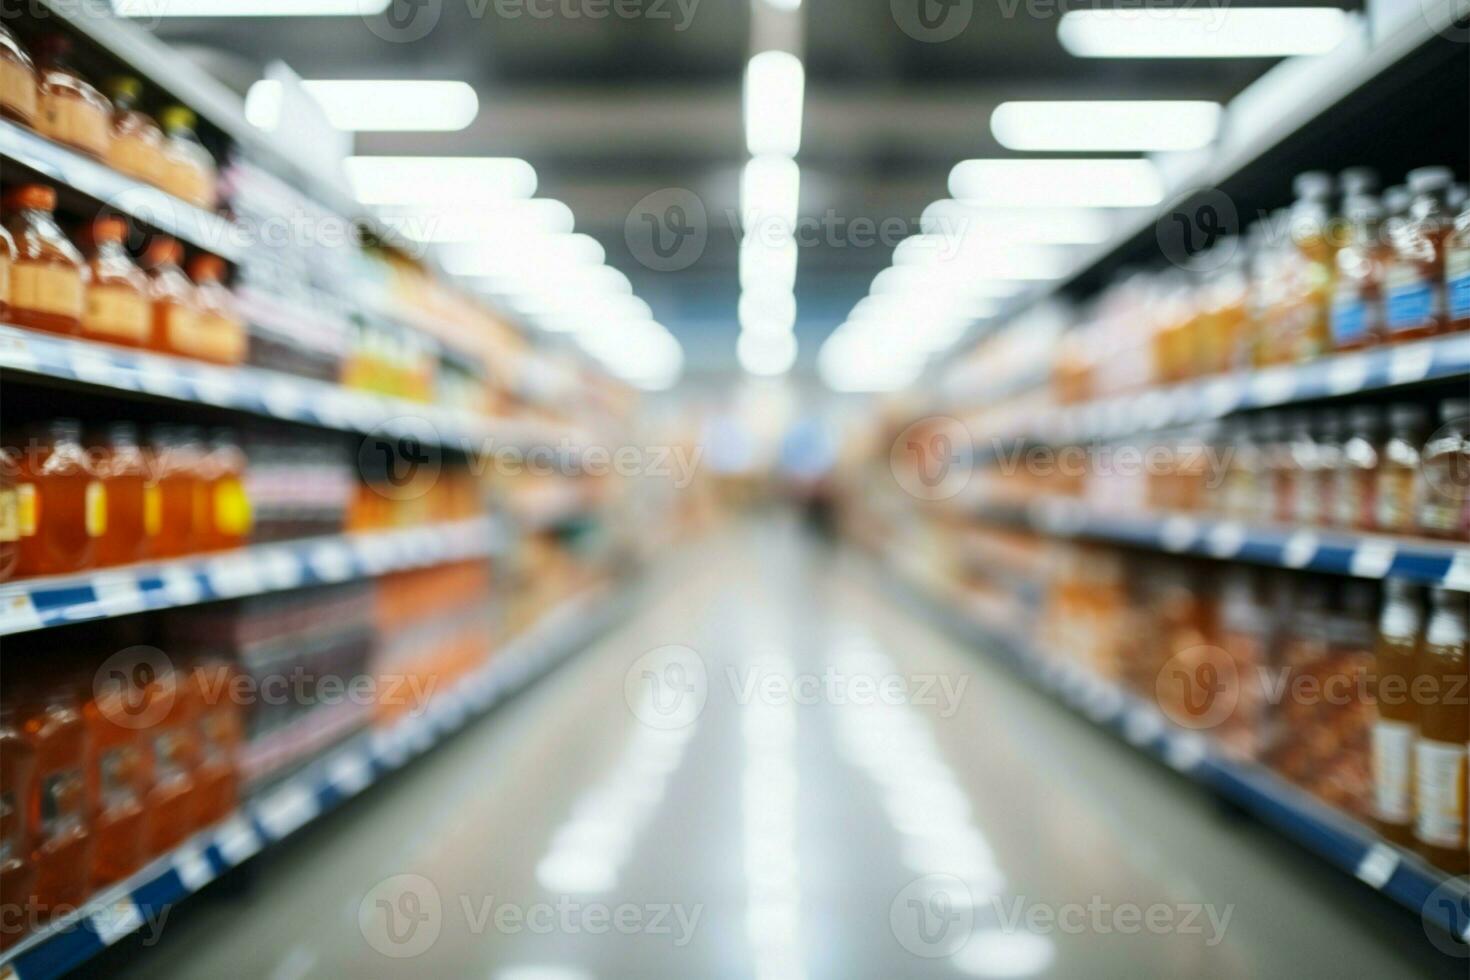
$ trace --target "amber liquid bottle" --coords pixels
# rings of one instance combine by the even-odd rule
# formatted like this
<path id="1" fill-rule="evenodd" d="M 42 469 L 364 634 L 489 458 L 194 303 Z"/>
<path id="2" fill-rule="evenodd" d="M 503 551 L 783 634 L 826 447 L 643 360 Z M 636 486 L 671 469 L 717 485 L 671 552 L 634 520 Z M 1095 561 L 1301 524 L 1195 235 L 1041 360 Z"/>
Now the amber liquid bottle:
<path id="1" fill-rule="evenodd" d="M 0 116 L 27 126 L 34 126 L 37 114 L 38 82 L 34 63 L 15 37 L 4 25 L 0 23 Z"/>
<path id="2" fill-rule="evenodd" d="M 1417 674 L 1422 617 L 1420 591 L 1402 580 L 1391 579 L 1384 582 L 1384 598 L 1379 620 L 1375 656 L 1377 716 L 1372 730 L 1372 752 L 1375 824 L 1386 839 L 1406 847 L 1414 844 L 1414 747 L 1419 733 L 1419 714 L 1411 686 Z"/>
<path id="3" fill-rule="evenodd" d="M 237 756 L 243 737 L 240 709 L 229 694 L 234 669 L 225 660 L 211 659 L 194 665 L 189 672 L 190 696 L 194 699 L 198 747 L 198 762 L 194 775 L 196 787 L 195 828 L 202 829 L 223 819 L 235 808 L 238 797 Z"/>
<path id="4" fill-rule="evenodd" d="M 1453 229 L 1445 242 L 1446 330 L 1451 331 L 1461 331 L 1470 330 L 1470 197 L 1455 218 Z"/>
<path id="5" fill-rule="evenodd" d="M 94 852 L 91 873 L 93 887 L 102 887 L 132 874 L 145 862 L 146 812 L 143 805 L 149 779 L 147 730 L 135 724 L 143 716 L 131 699 L 127 683 L 102 679 L 90 687 L 95 692 L 82 709 L 91 740 L 91 755 L 87 773 L 89 810 L 93 815 Z"/>
<path id="6" fill-rule="evenodd" d="M 197 323 L 199 338 L 198 354 L 201 358 L 223 364 L 239 364 L 245 360 L 247 341 L 246 332 L 234 308 L 233 295 L 223 281 L 225 266 L 223 260 L 213 255 L 203 254 L 194 257 L 188 264 L 188 272 L 195 284 L 198 309 Z"/>
<path id="7" fill-rule="evenodd" d="M 11 322 L 12 288 L 12 271 L 17 255 L 16 245 L 9 231 L 0 224 L 0 322 Z"/>
<path id="8" fill-rule="evenodd" d="M 95 559 L 96 540 L 105 533 L 107 515 L 106 490 L 80 441 L 80 423 L 67 418 L 52 421 L 22 448 L 16 476 L 17 507 L 20 536 L 18 575 L 68 574 L 89 567 Z"/>
<path id="9" fill-rule="evenodd" d="M 1385 336 L 1389 343 L 1397 343 L 1421 339 L 1438 333 L 1444 323 L 1444 246 L 1452 228 L 1452 220 L 1445 203 L 1445 197 L 1453 182 L 1453 175 L 1447 168 L 1429 167 L 1413 171 L 1408 176 L 1412 201 L 1407 217 L 1397 228 L 1393 237 L 1394 255 L 1385 275 Z"/>
<path id="10" fill-rule="evenodd" d="M 160 516 L 159 491 L 149 472 L 149 462 L 139 443 L 136 425 L 119 421 L 109 425 L 100 449 L 98 471 L 107 492 L 107 527 L 97 543 L 97 565 L 104 566 L 126 564 L 143 560 L 149 554 L 151 537 L 156 534 Z"/>
<path id="11" fill-rule="evenodd" d="M 136 77 L 118 76 L 108 80 L 106 88 L 112 102 L 111 138 L 106 162 L 122 173 L 153 184 L 160 183 L 164 166 L 163 137 L 161 129 L 149 116 L 138 110 L 142 91 L 141 83 Z"/>
<path id="12" fill-rule="evenodd" d="M 68 65 L 72 47 L 70 39 L 60 33 L 43 37 L 37 48 L 39 73 L 37 130 L 43 135 L 100 159 L 106 158 L 109 143 L 111 107 L 106 98 Z"/>
<path id="13" fill-rule="evenodd" d="M 200 549 L 201 528 L 196 524 L 196 498 L 202 494 L 199 469 L 202 453 L 201 447 L 180 426 L 158 425 L 152 429 L 155 475 L 158 488 L 158 529 L 151 539 L 151 557 L 160 558 L 179 557 Z"/>
<path id="14" fill-rule="evenodd" d="M 61 231 L 53 217 L 56 201 L 55 189 L 43 184 L 22 184 L 9 191 L 4 198 L 5 223 L 15 247 L 15 258 L 10 270 L 9 321 L 20 327 L 63 334 L 74 334 L 79 331 L 84 308 L 84 262 L 81 255 Z"/>
<path id="15" fill-rule="evenodd" d="M 30 796 L 34 786 L 35 751 L 23 733 L 14 691 L 6 691 L 8 700 L 0 704 L 0 909 L 17 910 L 24 907 L 34 890 L 35 870 L 31 855 Z M 23 937 L 25 930 L 24 918 L 9 914 L 0 920 L 0 950 L 7 948 Z"/>
<path id="16" fill-rule="evenodd" d="M 182 247 L 173 239 L 159 236 L 151 241 L 143 257 L 143 265 L 148 274 L 153 312 L 150 348 L 191 358 L 198 354 L 197 299 L 193 285 L 180 266 L 183 255 Z"/>
<path id="17" fill-rule="evenodd" d="M 1379 344 L 1382 333 L 1382 286 L 1385 266 L 1392 254 L 1382 235 L 1382 208 L 1374 198 L 1357 196 L 1345 202 L 1345 213 L 1348 223 L 1347 243 L 1335 253 L 1336 277 L 1330 313 L 1330 323 L 1333 348 L 1338 351 L 1356 350 Z"/>
<path id="18" fill-rule="evenodd" d="M 36 833 L 33 854 L 36 876 L 32 910 L 37 919 L 46 919 L 78 907 L 89 896 L 93 841 L 86 801 L 85 767 L 89 749 L 88 733 L 74 697 L 66 684 L 55 684 L 26 718 L 23 731 L 35 755 L 35 768 L 30 819 Z"/>
<path id="19" fill-rule="evenodd" d="M 1415 758 L 1416 811 L 1415 836 L 1419 849 L 1431 862 L 1457 876 L 1470 872 L 1470 854 L 1467 850 L 1467 744 L 1470 738 L 1470 669 L 1467 665 L 1467 606 L 1470 596 L 1438 587 L 1431 591 L 1432 612 L 1426 626 L 1421 656 L 1421 676 L 1430 682 L 1423 685 L 1431 695 L 1420 708 L 1419 733 Z"/>
<path id="20" fill-rule="evenodd" d="M 146 848 L 150 858 L 174 848 L 192 833 L 195 826 L 195 786 L 193 776 L 197 763 L 197 736 L 194 730 L 195 703 L 189 692 L 187 679 L 177 670 L 172 670 L 155 680 L 148 696 L 157 703 L 169 706 L 157 723 L 149 729 L 152 751 L 153 770 L 151 783 L 145 803 L 149 818 Z"/>
<path id="21" fill-rule="evenodd" d="M 212 209 L 216 203 L 217 168 L 214 159 L 201 143 L 195 131 L 197 120 L 192 110 L 179 106 L 171 106 L 163 110 L 160 120 L 165 134 L 163 182 L 164 188 L 189 203 L 201 208 Z"/>
<path id="22" fill-rule="evenodd" d="M 146 347 L 151 334 L 151 314 L 148 279 L 127 254 L 123 244 L 127 231 L 126 221 L 117 217 L 99 218 L 81 239 L 86 242 L 88 275 L 85 304 L 80 333 L 85 338 L 131 347 Z"/>
<path id="23" fill-rule="evenodd" d="M 202 545 L 207 550 L 221 550 L 238 547 L 246 543 L 252 526 L 252 508 L 245 489 L 244 475 L 247 462 L 232 433 L 225 429 L 211 430 L 209 445 L 200 463 L 201 488 L 204 498 L 199 511 Z"/>

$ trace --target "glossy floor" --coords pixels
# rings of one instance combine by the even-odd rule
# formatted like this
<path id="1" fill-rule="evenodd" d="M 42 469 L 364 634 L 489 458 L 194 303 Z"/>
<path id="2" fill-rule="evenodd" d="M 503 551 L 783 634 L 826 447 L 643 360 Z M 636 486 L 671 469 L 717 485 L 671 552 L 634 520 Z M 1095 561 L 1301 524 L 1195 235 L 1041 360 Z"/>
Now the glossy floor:
<path id="1" fill-rule="evenodd" d="M 675 554 L 652 572 L 638 612 L 536 687 L 264 860 L 238 894 L 204 894 L 164 922 L 156 944 L 110 964 L 135 977 L 487 977 L 503 980 L 694 977 L 827 978 L 1091 976 L 1464 976 L 1465 963 L 1436 955 L 1416 919 L 1072 716 L 975 652 L 962 648 L 888 593 L 865 560 L 806 540 L 795 525 L 777 517 L 729 529 Z"/>

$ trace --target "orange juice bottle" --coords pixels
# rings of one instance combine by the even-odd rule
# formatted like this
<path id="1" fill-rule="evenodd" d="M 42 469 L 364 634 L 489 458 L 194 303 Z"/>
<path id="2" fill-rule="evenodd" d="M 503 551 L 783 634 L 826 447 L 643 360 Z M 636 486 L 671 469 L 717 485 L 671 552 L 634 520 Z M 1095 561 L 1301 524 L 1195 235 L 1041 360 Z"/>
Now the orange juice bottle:
<path id="1" fill-rule="evenodd" d="M 165 133 L 164 152 L 163 188 L 196 207 L 211 209 L 216 205 L 217 169 L 213 158 L 200 142 L 195 132 L 197 118 L 192 111 L 181 106 L 169 106 L 163 110 L 160 119 Z"/>
<path id="2" fill-rule="evenodd" d="M 152 779 L 145 802 L 149 817 L 145 849 L 150 857 L 174 848 L 192 833 L 195 825 L 195 789 L 193 775 L 197 762 L 197 737 L 193 729 L 195 706 L 186 678 L 177 670 L 169 670 L 150 684 L 149 697 L 154 704 L 167 706 L 158 722 L 149 729 L 153 761 Z"/>
<path id="3" fill-rule="evenodd" d="M 110 105 L 100 92 L 69 66 L 72 44 L 69 38 L 59 33 L 43 37 L 37 48 L 39 70 L 37 130 L 48 137 L 98 158 L 105 158 L 110 137 Z"/>
<path id="4" fill-rule="evenodd" d="M 18 575 L 39 575 L 75 572 L 90 566 L 95 558 L 96 540 L 105 533 L 107 514 L 106 490 L 80 440 L 80 423 L 72 419 L 57 419 L 37 432 L 23 449 L 16 476 L 17 508 L 20 540 Z"/>
<path id="5" fill-rule="evenodd" d="M 211 430 L 208 448 L 200 463 L 201 485 L 206 496 L 202 509 L 203 547 L 207 550 L 218 550 L 238 547 L 245 543 L 252 526 L 252 508 L 245 489 L 244 474 L 247 460 L 229 429 Z"/>
<path id="6" fill-rule="evenodd" d="M 164 168 L 163 135 L 157 124 L 146 114 L 138 110 L 142 92 L 141 82 L 134 76 L 117 76 L 108 80 L 106 87 L 112 102 L 111 138 L 106 161 L 119 172 L 153 184 L 159 183 Z"/>
<path id="7" fill-rule="evenodd" d="M 191 695 L 194 699 L 199 756 L 194 775 L 196 788 L 195 828 L 201 829 L 222 820 L 235 808 L 238 796 L 237 754 L 243 739 L 242 721 L 239 706 L 230 695 L 234 671 L 229 663 L 221 659 L 208 659 L 195 664 L 190 671 Z"/>
<path id="8" fill-rule="evenodd" d="M 17 910 L 24 907 L 34 890 L 35 870 L 31 855 L 33 831 L 28 819 L 31 812 L 30 797 L 34 785 L 35 751 L 22 730 L 20 716 L 12 690 L 6 692 L 6 700 L 0 703 L 0 909 Z M 24 936 L 24 922 L 14 923 L 9 915 L 0 919 L 0 951 L 6 948 Z"/>
<path id="9" fill-rule="evenodd" d="M 1467 594 L 1437 587 L 1431 590 L 1432 611 L 1425 629 L 1420 658 L 1420 676 L 1430 682 L 1424 686 L 1431 694 L 1420 707 L 1415 759 L 1416 814 L 1415 839 L 1424 856 L 1453 875 L 1470 873 L 1470 854 L 1467 850 L 1467 744 L 1470 740 L 1470 707 L 1466 693 L 1470 686 L 1470 669 L 1467 665 Z"/>
<path id="10" fill-rule="evenodd" d="M 38 81 L 34 63 L 15 37 L 4 25 L 0 23 L 0 115 L 27 126 L 34 126 L 37 117 Z"/>
<path id="11" fill-rule="evenodd" d="M 92 815 L 94 843 L 92 886 L 102 887 L 133 873 L 144 863 L 145 825 L 147 816 L 143 804 L 149 780 L 147 731 L 135 722 L 140 717 L 125 681 L 102 679 L 93 687 L 94 693 L 82 709 L 90 735 L 92 751 L 87 771 L 89 808 Z"/>
<path id="12" fill-rule="evenodd" d="M 89 746 L 88 732 L 69 685 L 53 684 L 26 715 L 22 728 L 36 759 L 29 818 L 36 834 L 32 855 L 36 873 L 32 910 L 38 918 L 48 918 L 81 905 L 90 891 L 93 839 L 86 806 L 85 768 Z"/>
<path id="13" fill-rule="evenodd" d="M 178 426 L 161 424 L 153 427 L 151 433 L 154 453 L 153 466 L 158 488 L 158 529 L 152 540 L 152 556 L 156 558 L 178 557 L 199 550 L 201 530 L 196 523 L 196 498 L 201 496 L 199 466 L 203 450 L 190 433 Z"/>
<path id="14" fill-rule="evenodd" d="M 87 253 L 88 279 L 85 290 L 85 305 L 80 332 L 83 337 L 130 347 L 146 347 L 151 335 L 151 313 L 148 280 L 128 254 L 123 244 L 127 231 L 126 222 L 117 216 L 98 218 L 80 238 Z"/>
<path id="15" fill-rule="evenodd" d="M 1408 184 L 1412 199 L 1406 218 L 1398 224 L 1393 238 L 1394 254 L 1385 275 L 1385 337 L 1394 343 L 1420 339 L 1438 333 L 1444 319 L 1444 244 L 1452 230 L 1453 220 L 1446 203 L 1446 196 L 1453 183 L 1453 174 L 1447 167 L 1426 167 L 1409 172 Z"/>
<path id="16" fill-rule="evenodd" d="M 148 557 L 150 540 L 157 533 L 161 515 L 158 485 L 152 481 L 148 460 L 139 444 L 137 427 L 133 423 L 117 422 L 108 426 L 101 446 L 97 468 L 107 490 L 107 529 L 97 543 L 97 565 L 103 566 L 133 563 Z"/>
<path id="17" fill-rule="evenodd" d="M 1419 730 L 1419 709 L 1412 686 L 1417 673 L 1422 619 L 1420 590 L 1402 580 L 1385 580 L 1375 651 L 1376 700 L 1377 714 L 1372 733 L 1372 763 L 1375 792 L 1374 819 L 1380 833 L 1387 839 L 1406 847 L 1413 843 L 1414 813 L 1414 752 Z"/>
<path id="18" fill-rule="evenodd" d="M 150 241 L 143 257 L 143 266 L 148 273 L 153 310 L 151 347 L 156 350 L 192 357 L 197 355 L 198 314 L 197 299 L 193 285 L 180 267 L 183 255 L 183 249 L 175 239 L 159 236 Z"/>
<path id="19" fill-rule="evenodd" d="M 215 255 L 202 254 L 194 257 L 188 264 L 188 271 L 195 284 L 199 310 L 198 327 L 200 338 L 200 358 L 224 364 L 238 364 L 244 361 L 246 353 L 246 332 L 234 307 L 233 295 L 223 283 L 225 263 Z"/>
<path id="20" fill-rule="evenodd" d="M 56 201 L 55 189 L 43 184 L 22 184 L 11 189 L 4 197 L 5 222 L 15 248 L 15 258 L 10 270 L 9 320 L 17 326 L 63 334 L 74 334 L 79 331 L 84 307 L 84 263 L 81 255 L 62 232 L 53 217 Z"/>

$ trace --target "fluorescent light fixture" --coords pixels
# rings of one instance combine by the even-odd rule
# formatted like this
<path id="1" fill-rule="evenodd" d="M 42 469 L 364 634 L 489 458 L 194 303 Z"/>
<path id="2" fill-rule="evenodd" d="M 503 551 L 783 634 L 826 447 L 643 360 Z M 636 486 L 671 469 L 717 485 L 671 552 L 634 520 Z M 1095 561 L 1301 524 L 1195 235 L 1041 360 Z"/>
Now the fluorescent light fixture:
<path id="1" fill-rule="evenodd" d="M 748 64 L 744 82 L 744 118 L 748 151 L 754 156 L 765 154 L 796 155 L 800 146 L 804 84 L 803 63 L 794 55 L 786 51 L 770 50 L 754 55 Z"/>
<path id="2" fill-rule="evenodd" d="M 795 296 L 790 291 L 764 289 L 742 291 L 738 303 L 738 318 L 742 330 L 766 333 L 777 332 L 790 332 L 794 327 L 797 311 Z"/>
<path id="3" fill-rule="evenodd" d="M 970 277 L 998 280 L 1043 280 L 1060 278 L 1066 275 L 1072 264 L 1064 250 L 1056 246 L 1000 246 L 978 239 L 950 239 L 939 236 L 915 235 L 899 243 L 893 254 L 893 264 L 897 267 L 917 266 L 927 269 L 936 282 L 960 289 Z"/>
<path id="4" fill-rule="evenodd" d="M 945 290 L 960 296 L 976 299 L 1010 297 L 1024 290 L 1026 286 L 1025 281 L 988 279 L 968 276 L 958 281 L 944 270 L 935 270 L 916 265 L 888 267 L 876 275 L 868 291 L 874 296 L 905 293 L 913 294 L 937 290 Z"/>
<path id="5" fill-rule="evenodd" d="M 382 13 L 388 6 L 391 0 L 112 0 L 112 9 L 117 16 L 138 18 L 223 17 L 276 17 L 327 16 L 350 17 L 370 16 Z"/>
<path id="6" fill-rule="evenodd" d="M 795 284 L 798 255 L 798 246 L 794 238 L 789 237 L 773 240 L 765 236 L 756 235 L 743 237 L 739 252 L 739 280 L 742 290 L 762 289 L 791 290 Z"/>
<path id="7" fill-rule="evenodd" d="M 795 161 L 789 157 L 777 155 L 755 156 L 747 162 L 742 172 L 740 191 L 743 226 L 746 236 L 756 235 L 764 238 L 791 237 L 794 233 L 799 207 L 800 171 Z"/>
<path id="8" fill-rule="evenodd" d="M 949 179 L 951 196 L 971 204 L 1010 207 L 1151 207 L 1163 200 L 1165 190 L 1156 166 L 1147 159 L 982 159 L 962 161 L 952 169 Z"/>
<path id="9" fill-rule="evenodd" d="M 797 342 L 793 334 L 786 332 L 760 332 L 742 331 L 737 342 L 737 357 L 742 367 L 749 373 L 762 376 L 774 376 L 786 373 L 794 365 L 797 355 Z"/>
<path id="10" fill-rule="evenodd" d="M 566 205 L 554 199 L 534 198 L 469 210 L 396 208 L 379 211 L 379 218 L 395 231 L 414 241 L 437 244 L 470 242 L 522 237 L 526 235 L 570 234 L 574 227 L 574 216 Z"/>
<path id="11" fill-rule="evenodd" d="M 799 9 L 801 5 L 801 0 L 762 0 L 766 6 L 779 11 L 788 12 L 794 11 Z"/>
<path id="12" fill-rule="evenodd" d="M 456 131 L 465 129 L 478 116 L 479 104 L 475 90 L 464 81 L 444 80 L 305 80 L 300 84 L 320 106 L 332 126 L 343 131 L 409 132 Z M 252 84 L 246 96 L 246 117 L 251 124 L 268 131 L 278 126 L 281 100 L 281 83 L 272 79 L 261 79 Z"/>
<path id="13" fill-rule="evenodd" d="M 1349 20 L 1344 10 L 1332 7 L 1176 8 L 1075 10 L 1062 15 L 1057 34 L 1063 47 L 1074 56 L 1094 58 L 1239 58 L 1323 54 L 1336 48 L 1347 35 Z"/>
<path id="14" fill-rule="evenodd" d="M 437 206 L 462 208 L 532 197 L 536 187 L 536 173 L 527 161 L 514 158 L 466 157 L 357 156 L 345 160 L 346 172 L 359 201 L 368 205 Z"/>
<path id="15" fill-rule="evenodd" d="M 1112 215 L 1107 211 L 1079 208 L 1014 208 L 976 207 L 950 198 L 930 204 L 921 215 L 921 229 L 924 233 L 956 237 L 974 236 L 996 244 L 1099 244 L 1109 237 Z"/>
<path id="16" fill-rule="evenodd" d="M 1011 150 L 1097 152 L 1194 150 L 1208 145 L 1216 137 L 1222 110 L 1218 103 L 1206 101 L 1104 100 L 1003 102 L 991 113 L 991 131 L 999 143 Z"/>
<path id="17" fill-rule="evenodd" d="M 478 277 L 507 276 L 523 277 L 528 287 L 538 282 L 552 281 L 572 266 L 600 266 L 606 257 L 602 246 L 589 236 L 578 233 L 449 246 L 442 249 L 442 258 L 445 269 L 454 275 Z"/>

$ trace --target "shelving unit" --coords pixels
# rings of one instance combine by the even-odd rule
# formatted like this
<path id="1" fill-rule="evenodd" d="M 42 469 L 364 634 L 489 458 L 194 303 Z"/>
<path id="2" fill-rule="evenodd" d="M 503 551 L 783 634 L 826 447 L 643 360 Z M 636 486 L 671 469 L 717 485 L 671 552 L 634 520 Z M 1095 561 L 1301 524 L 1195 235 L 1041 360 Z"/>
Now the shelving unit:
<path id="1" fill-rule="evenodd" d="M 1215 750 L 1207 736 L 1174 726 L 1157 709 L 1111 683 L 1061 659 L 1045 657 L 1023 637 L 992 628 L 956 600 L 941 596 L 905 573 L 898 583 L 909 597 L 937 616 L 944 626 L 989 655 L 996 656 L 1073 711 L 1184 776 L 1202 784 L 1288 836 L 1323 859 L 1447 932 L 1458 930 L 1458 938 L 1470 943 L 1470 924 L 1453 913 L 1454 904 L 1470 901 L 1470 882 L 1445 875 L 1410 852 L 1389 843 L 1365 825 L 1327 807 L 1263 767 L 1231 759 Z"/>
<path id="2" fill-rule="evenodd" d="M 440 743 L 609 626 L 627 604 L 628 594 L 597 589 L 569 600 L 493 655 L 488 664 L 453 688 L 436 695 L 422 714 L 405 718 L 391 728 L 360 734 L 242 806 L 234 816 L 155 860 L 123 882 L 99 893 L 73 914 L 22 941 L 0 958 L 0 976 L 22 980 L 46 980 L 64 975 L 144 925 L 151 916 L 199 891 L 213 880 L 359 794 L 383 777 Z"/>

